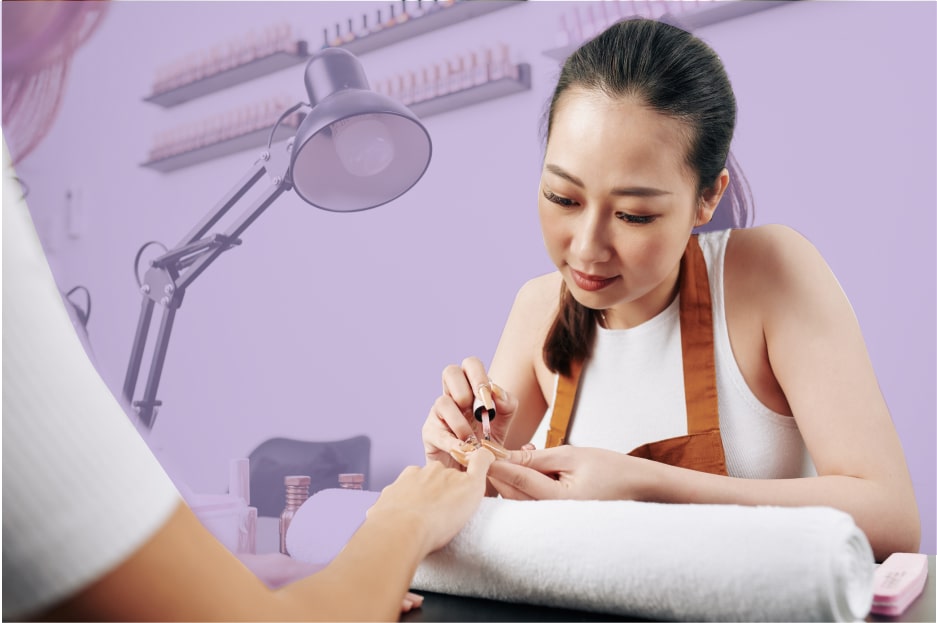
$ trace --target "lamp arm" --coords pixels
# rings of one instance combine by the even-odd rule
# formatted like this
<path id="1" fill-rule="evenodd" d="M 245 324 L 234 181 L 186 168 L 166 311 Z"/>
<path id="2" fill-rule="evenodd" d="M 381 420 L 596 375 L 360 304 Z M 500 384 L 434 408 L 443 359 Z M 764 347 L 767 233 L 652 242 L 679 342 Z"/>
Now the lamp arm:
<path id="1" fill-rule="evenodd" d="M 181 305 L 186 290 L 199 275 L 224 252 L 240 243 L 240 235 L 282 194 L 293 187 L 289 174 L 289 151 L 293 148 L 291 139 L 286 145 L 286 155 L 271 159 L 271 151 L 266 151 L 234 188 L 226 194 L 177 246 L 153 261 L 145 274 L 141 291 L 143 298 L 123 387 L 123 396 L 147 428 L 152 428 L 161 402 L 156 396 L 176 312 Z M 255 201 L 226 232 L 205 237 L 207 233 L 265 174 L 269 175 L 272 182 Z M 133 400 L 156 302 L 164 307 L 142 400 Z"/>

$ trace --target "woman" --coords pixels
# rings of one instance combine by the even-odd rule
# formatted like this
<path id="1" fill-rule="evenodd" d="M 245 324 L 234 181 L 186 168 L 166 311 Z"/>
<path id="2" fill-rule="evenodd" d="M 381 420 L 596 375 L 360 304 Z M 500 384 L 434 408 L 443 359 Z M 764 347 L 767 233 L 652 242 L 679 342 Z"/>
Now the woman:
<path id="1" fill-rule="evenodd" d="M 772 226 L 691 234 L 709 222 L 731 184 L 726 165 L 736 117 L 735 98 L 720 59 L 705 43 L 678 28 L 651 20 L 635 19 L 617 23 L 572 54 L 563 67 L 546 119 L 546 147 L 538 200 L 544 242 L 558 271 L 529 281 L 518 293 L 489 370 L 498 413 L 491 425 L 491 438 L 513 452 L 489 470 L 489 482 L 502 496 L 519 499 L 567 498 L 648 500 L 662 502 L 832 506 L 851 513 L 867 535 L 879 560 L 896 551 L 918 551 L 920 528 L 915 498 L 900 443 L 878 386 L 854 313 L 818 250 L 788 227 Z M 427 458 L 448 464 L 475 432 L 472 404 L 479 387 L 491 382 L 480 360 L 473 357 L 443 371 L 443 394 L 435 401 L 422 432 Z"/>
<path id="2" fill-rule="evenodd" d="M 311 570 L 283 556 L 236 558 L 206 530 L 185 503 L 86 356 L 69 319 L 14 178 L 5 134 L 13 125 L 20 157 L 40 141 L 44 130 L 29 116 L 45 97 L 58 98 L 68 61 L 87 29 L 86 17 L 101 10 L 98 3 L 3 3 L 3 8 L 4 135 L 3 232 L 3 503 L 3 619 L 106 620 L 397 620 L 401 610 L 419 604 L 420 599 L 406 592 L 420 559 L 450 540 L 474 512 L 484 494 L 486 470 L 493 457 L 485 451 L 474 458 L 465 474 L 434 465 L 408 468 L 380 496 L 360 528 L 337 557 L 322 571 L 273 591 L 250 570 L 251 566 L 270 583 L 281 584 Z M 39 116 L 45 124 L 51 122 L 55 107 Z M 18 94 L 8 111 L 7 92 Z"/>

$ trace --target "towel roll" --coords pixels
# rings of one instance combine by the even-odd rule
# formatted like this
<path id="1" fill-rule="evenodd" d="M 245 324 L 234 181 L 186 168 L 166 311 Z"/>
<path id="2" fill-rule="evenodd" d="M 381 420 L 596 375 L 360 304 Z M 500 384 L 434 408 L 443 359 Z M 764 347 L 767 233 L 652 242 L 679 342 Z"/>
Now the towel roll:
<path id="1" fill-rule="evenodd" d="M 800 508 L 665 504 L 625 501 L 515 501 L 490 498 L 483 500 L 479 510 L 447 547 L 430 555 L 419 567 L 411 587 L 420 590 L 655 619 L 692 620 L 729 620 L 840 621 L 864 619 L 871 607 L 874 560 L 868 541 L 848 514 L 824 506 Z M 377 492 L 327 490 L 311 497 L 295 515 L 286 539 L 292 556 L 309 563 L 327 563 L 341 548 L 362 521 Z"/>

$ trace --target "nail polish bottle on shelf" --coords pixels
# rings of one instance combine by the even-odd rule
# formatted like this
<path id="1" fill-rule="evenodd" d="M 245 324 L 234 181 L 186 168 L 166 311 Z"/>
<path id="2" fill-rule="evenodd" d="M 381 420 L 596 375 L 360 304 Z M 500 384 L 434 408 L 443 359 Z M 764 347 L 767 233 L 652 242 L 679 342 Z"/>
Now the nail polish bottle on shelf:
<path id="1" fill-rule="evenodd" d="M 441 63 L 435 63 L 433 71 L 433 79 L 435 90 L 435 96 L 438 97 L 448 94 L 448 76 L 446 70 Z"/>
<path id="2" fill-rule="evenodd" d="M 447 61 L 448 77 L 448 88 L 449 92 L 456 92 L 462 89 L 463 74 L 464 68 L 464 61 L 461 56 L 457 58 Z"/>
<path id="3" fill-rule="evenodd" d="M 380 31 L 384 29 L 384 25 L 382 19 L 382 10 L 377 8 L 376 13 L 376 19 L 375 23 L 371 29 L 372 33 Z"/>
<path id="4" fill-rule="evenodd" d="M 483 84 L 488 81 L 487 74 L 487 68 L 484 62 L 484 56 L 480 53 L 476 51 L 472 51 L 470 57 L 470 71 L 472 79 L 472 86 L 478 86 Z"/>
<path id="5" fill-rule="evenodd" d="M 361 28 L 357 33 L 357 38 L 366 37 L 370 32 L 368 24 L 368 17 L 367 13 L 362 14 Z"/>
<path id="6" fill-rule="evenodd" d="M 322 49 L 330 47 L 329 31 L 326 26 L 323 30 L 323 36 Z"/>
<path id="7" fill-rule="evenodd" d="M 421 97 L 420 101 L 431 99 L 436 96 L 436 90 L 433 78 L 433 73 L 430 67 L 424 66 L 421 70 L 421 84 L 420 91 Z"/>
<path id="8" fill-rule="evenodd" d="M 503 76 L 512 79 L 517 80 L 519 76 L 519 71 L 516 63 L 512 62 L 510 49 L 508 45 L 504 43 L 499 44 L 500 50 L 500 60 L 502 68 L 502 72 Z"/>
<path id="9" fill-rule="evenodd" d="M 339 488 L 344 489 L 359 490 L 363 490 L 364 484 L 364 474 L 360 473 L 343 473 L 338 475 Z"/>
<path id="10" fill-rule="evenodd" d="M 347 23 L 347 30 L 345 34 L 342 38 L 343 43 L 349 43 L 358 37 L 354 31 L 352 18 L 348 18 Z"/>
<path id="11" fill-rule="evenodd" d="M 402 24 L 409 20 L 411 16 L 410 15 L 407 10 L 407 0 L 400 0 L 400 13 L 398 19 L 398 23 Z"/>
<path id="12" fill-rule="evenodd" d="M 309 487 L 311 480 L 310 476 L 298 475 L 286 476 L 284 480 L 286 492 L 285 496 L 286 503 L 279 520 L 280 553 L 288 555 L 288 551 L 286 545 L 286 535 L 290 524 L 296 512 L 300 507 L 309 497 Z"/>
<path id="13" fill-rule="evenodd" d="M 341 46 L 343 42 L 341 34 L 341 27 L 339 23 L 335 23 L 335 33 L 334 37 L 330 41 L 330 46 L 336 47 Z"/>
<path id="14" fill-rule="evenodd" d="M 485 63 L 487 70 L 487 77 L 488 81 L 492 81 L 499 80 L 502 76 L 501 66 L 491 48 L 485 48 Z"/>
<path id="15" fill-rule="evenodd" d="M 389 28 L 397 25 L 398 21 L 395 15 L 395 11 L 396 7 L 393 4 L 389 6 L 389 16 L 387 21 L 385 27 Z"/>

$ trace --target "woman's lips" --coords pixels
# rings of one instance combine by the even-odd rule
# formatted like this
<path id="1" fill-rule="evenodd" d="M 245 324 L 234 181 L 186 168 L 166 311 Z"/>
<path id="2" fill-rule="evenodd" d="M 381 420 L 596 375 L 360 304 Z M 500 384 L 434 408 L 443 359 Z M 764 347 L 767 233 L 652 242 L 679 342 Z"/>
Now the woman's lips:
<path id="1" fill-rule="evenodd" d="M 607 278 L 595 275 L 591 275 L 577 271 L 577 270 L 570 268 L 571 274 L 576 285 L 583 290 L 592 291 L 598 291 L 610 285 L 620 277 L 617 276 Z"/>

